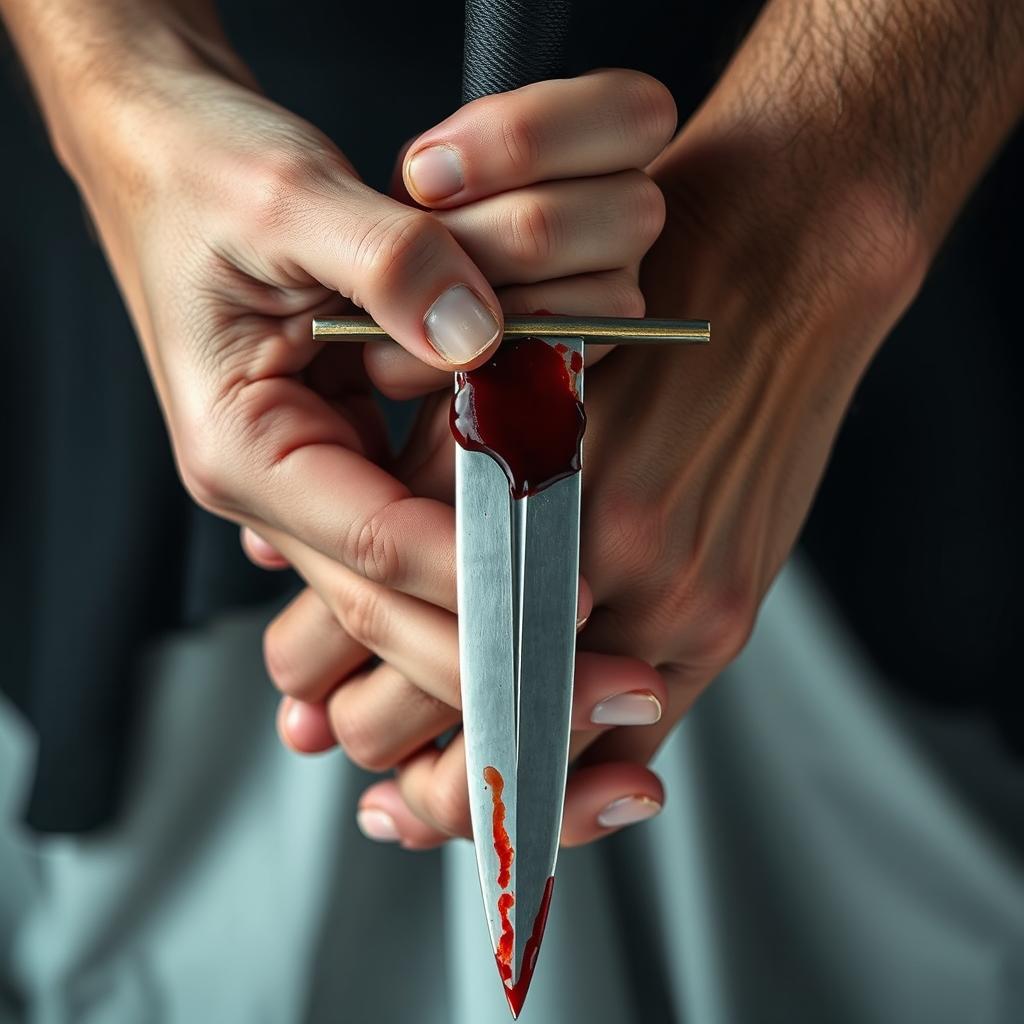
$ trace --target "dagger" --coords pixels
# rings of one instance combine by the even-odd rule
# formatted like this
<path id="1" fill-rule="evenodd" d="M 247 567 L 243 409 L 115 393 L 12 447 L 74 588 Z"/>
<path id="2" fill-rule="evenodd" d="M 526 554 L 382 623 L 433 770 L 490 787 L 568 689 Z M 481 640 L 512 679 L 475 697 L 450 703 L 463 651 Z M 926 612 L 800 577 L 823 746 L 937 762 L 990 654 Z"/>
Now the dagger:
<path id="1" fill-rule="evenodd" d="M 586 341 L 624 344 L 709 342 L 711 325 L 702 321 L 538 316 L 506 318 L 503 342 L 484 366 L 456 376 L 450 420 L 455 440 L 456 554 L 462 711 L 474 845 L 492 951 L 512 1016 L 519 1017 L 534 973 L 552 896 L 567 774 L 575 654 L 582 454 L 584 350 Z M 463 101 L 560 76 L 569 19 L 569 0 L 467 0 Z M 313 335 L 326 341 L 380 341 L 385 332 L 367 316 L 315 319 Z"/>
<path id="2" fill-rule="evenodd" d="M 512 1016 L 518 1018 L 534 973 L 552 894 L 568 759 L 578 580 L 578 541 L 582 450 L 584 345 L 709 344 L 710 322 L 703 320 L 536 315 L 506 318 L 500 349 L 479 370 L 456 374 L 451 420 L 456 442 L 456 554 L 463 726 L 475 850 L 492 949 Z M 314 319 L 313 336 L 327 342 L 389 342 L 384 329 L 366 315 Z M 552 437 L 528 428 L 555 420 L 570 437 L 551 457 Z"/>
<path id="3" fill-rule="evenodd" d="M 568 762 L 577 603 L 583 410 L 583 338 L 568 335 L 551 340 L 537 336 L 503 343 L 488 363 L 474 372 L 456 374 L 451 419 L 455 439 L 456 561 L 463 726 L 474 846 L 490 939 L 503 989 L 514 1019 L 520 1014 L 535 970 L 552 895 Z M 467 0 L 462 102 L 562 75 L 570 0 Z M 528 416 L 541 430 L 524 431 Z"/>

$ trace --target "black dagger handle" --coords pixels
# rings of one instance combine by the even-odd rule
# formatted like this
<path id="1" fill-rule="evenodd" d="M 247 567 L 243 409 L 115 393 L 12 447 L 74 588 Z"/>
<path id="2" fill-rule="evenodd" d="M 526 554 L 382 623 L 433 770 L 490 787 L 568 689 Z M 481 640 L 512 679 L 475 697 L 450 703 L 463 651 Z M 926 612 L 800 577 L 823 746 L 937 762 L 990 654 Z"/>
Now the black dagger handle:
<path id="1" fill-rule="evenodd" d="M 462 103 L 490 94 L 507 91 L 538 81 L 565 76 L 565 54 L 569 28 L 570 0 L 466 0 L 466 20 Z"/>

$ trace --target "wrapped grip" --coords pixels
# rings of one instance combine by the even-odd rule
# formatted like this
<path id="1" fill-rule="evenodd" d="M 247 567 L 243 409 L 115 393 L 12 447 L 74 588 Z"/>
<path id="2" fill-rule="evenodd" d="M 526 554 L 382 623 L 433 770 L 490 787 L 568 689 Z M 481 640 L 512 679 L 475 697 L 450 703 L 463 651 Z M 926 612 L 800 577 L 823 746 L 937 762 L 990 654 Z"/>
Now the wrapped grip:
<path id="1" fill-rule="evenodd" d="M 533 82 L 564 76 L 570 14 L 570 0 L 466 0 L 466 19 L 462 98 L 464 103 L 485 95 L 511 90 Z"/>

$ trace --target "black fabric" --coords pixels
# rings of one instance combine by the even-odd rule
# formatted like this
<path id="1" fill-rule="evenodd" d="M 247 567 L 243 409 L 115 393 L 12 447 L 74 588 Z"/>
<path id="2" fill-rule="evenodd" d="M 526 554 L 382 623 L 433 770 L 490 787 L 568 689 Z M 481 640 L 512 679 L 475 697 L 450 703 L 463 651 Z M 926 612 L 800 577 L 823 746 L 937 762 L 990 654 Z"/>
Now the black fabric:
<path id="1" fill-rule="evenodd" d="M 511 90 L 535 82 L 564 76 L 571 6 L 568 0 L 466 0 L 462 101 L 467 102 L 482 96 Z"/>
<path id="2" fill-rule="evenodd" d="M 77 831 L 100 826 L 116 812 L 118 791 L 131 767 L 132 666 L 146 640 L 167 628 L 201 624 L 219 610 L 285 596 L 298 585 L 292 574 L 262 574 L 240 555 L 236 529 L 194 509 L 177 480 L 155 398 L 118 294 L 72 188 L 54 160 L 13 54 L 0 36 L 0 181 L 6 201 L 0 214 L 1 292 L 6 388 L 0 407 L 0 436 L 6 440 L 0 525 L 3 537 L 0 682 L 40 736 L 40 759 L 26 819 L 38 830 Z M 891 339 L 860 389 L 808 527 L 808 549 L 893 684 L 932 702 L 980 705 L 1002 719 L 1012 686 L 1001 660 L 1010 654 L 1020 549 L 1010 482 L 1019 470 L 1018 337 L 1013 330 L 1010 243 L 1022 226 L 1012 184 L 1023 177 L 1019 143 L 985 185 L 912 313 Z M 220 4 L 231 37 L 272 97 L 317 124 L 345 150 L 370 184 L 384 188 L 400 144 L 457 108 L 461 93 L 463 6 L 369 5 L 234 0 Z M 578 3 L 572 11 L 567 68 L 573 74 L 598 66 L 638 67 L 670 84 L 684 119 L 720 73 L 756 6 L 670 5 L 644 0 L 628 6 L 610 2 Z"/>

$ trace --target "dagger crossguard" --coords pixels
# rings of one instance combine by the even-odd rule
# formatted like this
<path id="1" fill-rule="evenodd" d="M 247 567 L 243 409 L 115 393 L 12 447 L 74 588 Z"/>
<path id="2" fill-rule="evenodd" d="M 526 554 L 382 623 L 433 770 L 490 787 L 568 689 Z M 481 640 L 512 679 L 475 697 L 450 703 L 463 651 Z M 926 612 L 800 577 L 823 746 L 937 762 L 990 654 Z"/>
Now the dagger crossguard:
<path id="1" fill-rule="evenodd" d="M 710 340 L 710 322 L 705 320 L 593 317 L 579 317 L 556 315 L 506 317 L 503 337 L 580 337 L 590 343 L 635 345 L 650 344 L 707 344 Z M 386 331 L 368 316 L 329 317 L 313 319 L 313 337 L 326 341 L 347 341 L 360 342 L 388 339 Z"/>

